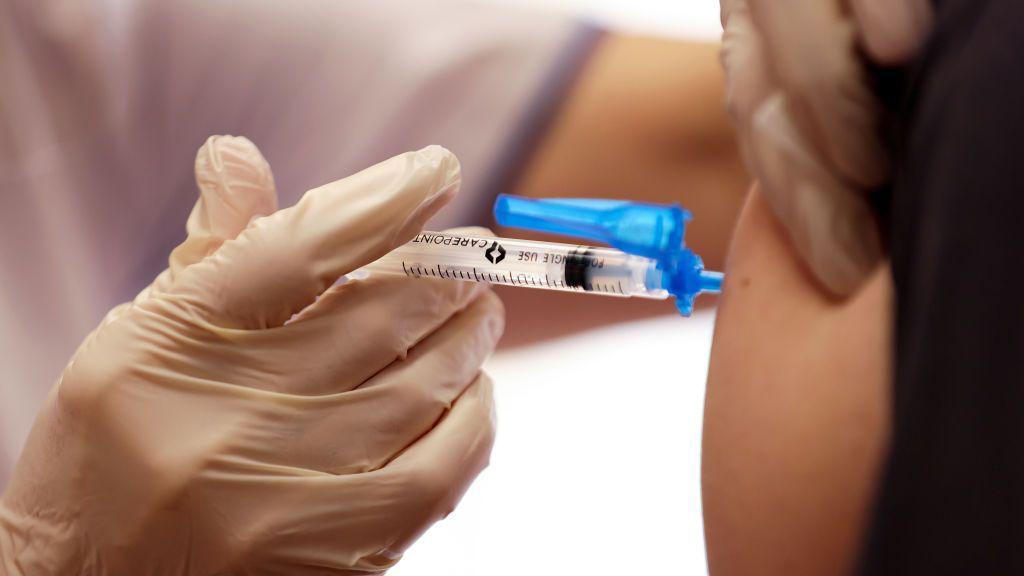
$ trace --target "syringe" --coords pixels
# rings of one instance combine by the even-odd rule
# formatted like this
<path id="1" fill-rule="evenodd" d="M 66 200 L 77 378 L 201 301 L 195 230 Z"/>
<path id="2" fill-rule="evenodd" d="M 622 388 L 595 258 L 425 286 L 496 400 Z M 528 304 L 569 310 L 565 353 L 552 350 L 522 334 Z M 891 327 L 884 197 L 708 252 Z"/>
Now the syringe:
<path id="1" fill-rule="evenodd" d="M 425 277 L 480 282 L 511 286 L 586 293 L 622 297 L 637 297 L 662 300 L 670 296 L 665 277 L 656 260 L 626 253 L 616 249 L 502 238 L 450 234 L 438 232 L 422 232 L 411 241 L 364 268 L 367 273 L 401 275 L 417 278 Z M 716 292 L 720 290 L 722 275 L 716 272 L 700 271 L 701 291 Z"/>
<path id="2" fill-rule="evenodd" d="M 678 310 L 686 316 L 692 311 L 694 298 L 701 293 L 720 291 L 723 278 L 721 273 L 706 271 L 700 258 L 684 245 L 685 225 L 691 215 L 676 204 L 668 206 L 609 200 L 555 199 L 538 200 L 499 194 L 493 212 L 500 225 L 580 237 L 610 244 L 612 248 L 431 232 L 423 232 L 408 243 L 362 269 L 356 276 L 366 273 L 399 275 L 479 282 L 552 290 L 655 299 L 675 297 Z"/>

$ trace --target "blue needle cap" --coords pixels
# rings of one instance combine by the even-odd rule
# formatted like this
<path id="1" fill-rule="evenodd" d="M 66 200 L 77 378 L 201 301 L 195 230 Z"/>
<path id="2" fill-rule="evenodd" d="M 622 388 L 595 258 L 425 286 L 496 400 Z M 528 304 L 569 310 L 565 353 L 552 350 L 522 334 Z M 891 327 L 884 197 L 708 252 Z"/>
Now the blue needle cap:
<path id="1" fill-rule="evenodd" d="M 682 314 L 689 315 L 692 311 L 694 299 L 699 293 L 720 293 L 723 278 L 721 273 L 705 271 L 701 258 L 684 246 L 685 226 L 692 216 L 679 205 L 663 205 L 614 200 L 584 199 L 532 199 L 502 194 L 498 196 L 494 208 L 494 216 L 500 225 L 570 236 L 607 244 L 624 252 L 653 259 L 662 273 L 661 287 L 676 297 L 676 306 Z"/>

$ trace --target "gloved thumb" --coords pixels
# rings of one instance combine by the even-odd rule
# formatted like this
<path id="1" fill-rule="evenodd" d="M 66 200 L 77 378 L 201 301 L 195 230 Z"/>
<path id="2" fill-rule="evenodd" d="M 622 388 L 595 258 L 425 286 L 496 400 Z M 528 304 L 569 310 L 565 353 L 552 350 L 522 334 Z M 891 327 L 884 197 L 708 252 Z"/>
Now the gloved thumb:
<path id="1" fill-rule="evenodd" d="M 245 137 L 229 136 L 211 136 L 198 150 L 194 167 L 195 177 L 200 195 L 186 223 L 187 237 L 171 254 L 168 268 L 146 289 L 135 299 L 136 303 L 165 291 L 183 269 L 200 261 L 217 250 L 225 241 L 235 238 L 255 218 L 275 213 L 278 205 L 276 190 L 270 166 L 256 146 Z"/>
<path id="2" fill-rule="evenodd" d="M 215 251 L 227 240 L 235 238 L 254 218 L 275 213 L 278 204 L 273 176 L 269 165 L 256 146 L 245 137 L 225 136 L 211 136 L 197 152 L 194 170 L 200 196 L 187 222 L 187 239 L 172 252 L 169 266 L 176 273 Z"/>

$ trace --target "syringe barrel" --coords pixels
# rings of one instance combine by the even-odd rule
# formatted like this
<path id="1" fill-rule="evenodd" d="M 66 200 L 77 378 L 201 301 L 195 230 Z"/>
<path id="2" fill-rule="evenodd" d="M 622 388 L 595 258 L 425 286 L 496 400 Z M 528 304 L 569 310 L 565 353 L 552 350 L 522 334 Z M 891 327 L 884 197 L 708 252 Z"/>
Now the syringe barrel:
<path id="1" fill-rule="evenodd" d="M 429 232 L 422 232 L 411 241 L 364 268 L 366 273 L 427 277 L 553 290 L 589 293 L 614 296 L 665 299 L 670 294 L 661 287 L 661 275 L 654 260 L 624 253 L 615 249 L 470 235 Z"/>

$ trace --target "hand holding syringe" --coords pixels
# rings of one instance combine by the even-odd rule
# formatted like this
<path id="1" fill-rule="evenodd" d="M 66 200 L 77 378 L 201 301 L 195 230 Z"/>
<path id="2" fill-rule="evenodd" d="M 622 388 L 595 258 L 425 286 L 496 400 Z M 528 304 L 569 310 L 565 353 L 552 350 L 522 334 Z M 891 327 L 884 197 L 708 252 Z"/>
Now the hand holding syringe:
<path id="1" fill-rule="evenodd" d="M 720 291 L 722 279 L 721 273 L 705 271 L 699 257 L 683 246 L 684 227 L 689 214 L 677 206 L 659 206 L 596 200 L 532 200 L 500 195 L 494 210 L 500 224 L 603 240 L 626 251 L 618 249 L 447 233 L 423 232 L 411 241 L 363 269 L 367 273 L 426 277 L 615 296 L 660 299 L 676 296 L 680 312 L 687 315 L 692 311 L 693 298 L 699 293 Z"/>

